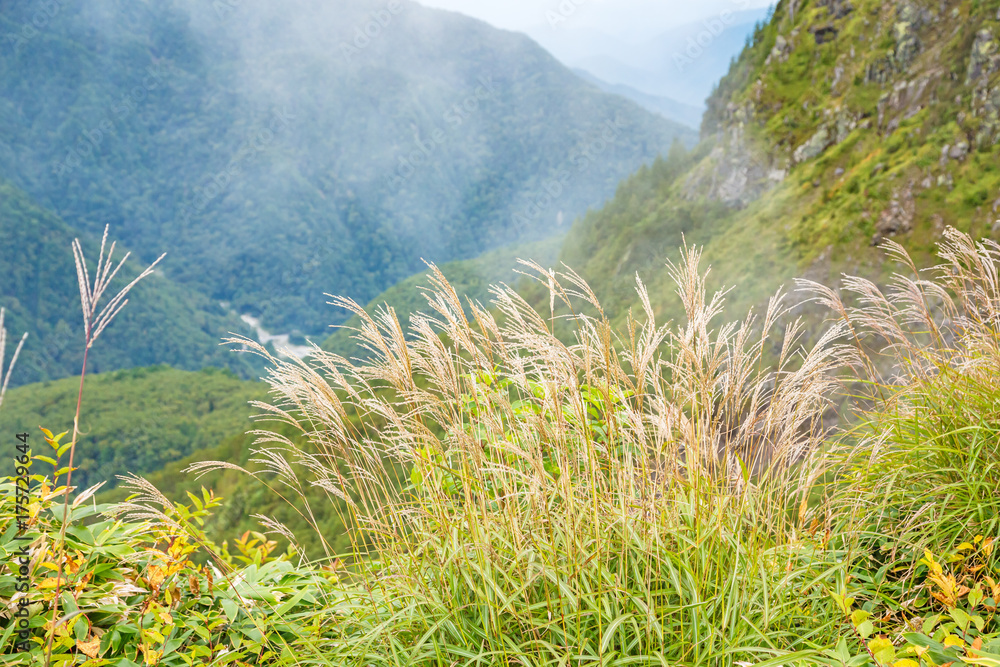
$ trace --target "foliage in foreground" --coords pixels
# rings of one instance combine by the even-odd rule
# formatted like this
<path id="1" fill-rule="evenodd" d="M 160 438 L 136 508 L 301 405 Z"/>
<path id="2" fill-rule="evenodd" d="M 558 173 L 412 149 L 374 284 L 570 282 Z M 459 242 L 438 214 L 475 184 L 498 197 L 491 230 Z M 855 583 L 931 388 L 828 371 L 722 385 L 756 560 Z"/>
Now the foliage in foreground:
<path id="1" fill-rule="evenodd" d="M 290 650 L 290 642 L 299 643 L 294 654 L 305 654 L 310 636 L 319 636 L 330 618 L 318 615 L 330 586 L 329 574 L 296 567 L 288 554 L 274 554 L 276 543 L 259 534 L 247 534 L 221 547 L 207 540 L 199 526 L 220 501 L 209 492 L 190 497 L 190 505 L 168 502 L 140 480 L 132 479 L 133 488 L 142 492 L 146 503 L 117 508 L 131 512 L 124 520 L 101 515 L 112 507 L 93 504 L 90 492 L 78 495 L 70 511 L 64 559 L 60 612 L 55 627 L 51 665 L 117 666 L 156 665 L 168 666 L 267 664 L 283 658 L 301 664 Z M 8 611 L 0 624 L 0 665 L 43 665 L 48 634 L 53 631 L 51 604 L 56 592 L 60 553 L 56 547 L 65 486 L 53 488 L 48 477 L 36 475 L 28 529 L 19 533 L 14 510 L 14 478 L 0 482 L 0 553 L 5 563 L 16 563 L 25 546 L 30 553 L 31 584 L 25 592 L 13 572 L 0 577 L 0 598 Z M 28 632 L 19 638 L 20 620 L 27 619 Z"/>
<path id="2" fill-rule="evenodd" d="M 352 302 L 370 358 L 356 364 L 326 351 L 302 362 L 270 359 L 273 405 L 257 404 L 272 427 L 259 429 L 251 473 L 287 498 L 318 534 L 339 577 L 313 565 L 266 560 L 268 547 L 241 546 L 253 563 L 231 574 L 230 587 L 253 582 L 277 594 L 238 600 L 243 626 L 230 617 L 235 598 L 215 576 L 218 593 L 199 595 L 152 586 L 171 600 L 139 595 L 111 611 L 81 606 L 72 593 L 119 579 L 138 581 L 132 559 L 102 559 L 106 531 L 124 531 L 131 554 L 154 560 L 140 577 L 171 572 L 170 549 L 197 544 L 221 572 L 235 561 L 203 537 L 197 518 L 136 481 L 141 497 L 124 506 L 127 522 L 70 528 L 64 610 L 85 612 L 54 631 L 66 664 L 85 662 L 100 629 L 100 651 L 120 651 L 111 639 L 131 622 L 137 632 L 119 641 L 128 660 L 157 664 L 327 664 L 331 665 L 574 664 L 927 666 L 1000 664 L 997 407 L 1000 403 L 1000 246 L 949 230 L 934 281 L 900 276 L 886 293 L 860 278 L 844 282 L 855 299 L 809 284 L 838 318 L 814 348 L 802 349 L 801 328 L 775 296 L 763 317 L 718 326 L 723 297 L 708 298 L 695 250 L 671 270 L 688 317 L 681 326 L 657 325 L 650 306 L 620 333 L 611 328 L 590 288 L 574 273 L 557 275 L 532 267 L 551 295 L 549 317 L 538 313 L 511 288 L 494 289 L 494 311 L 465 305 L 439 272 L 428 299 L 435 316 L 417 315 L 407 336 L 390 310 L 370 316 Z M 860 413 L 860 425 L 830 425 L 830 409 L 843 387 L 852 391 Z M 320 504 L 340 512 L 351 548 L 342 554 L 317 518 Z M 575 338 L 569 345 L 553 334 L 557 301 L 571 312 Z M 50 531 L 39 530 L 32 550 L 36 572 L 44 572 Z M 194 464 L 192 471 L 245 470 L 231 462 Z M 295 531 L 264 517 L 267 528 L 295 542 Z M 205 573 L 197 558 L 184 553 L 186 574 Z M 186 534 L 179 547 L 153 545 Z M 41 608 L 32 623 L 42 627 L 49 619 Z"/>

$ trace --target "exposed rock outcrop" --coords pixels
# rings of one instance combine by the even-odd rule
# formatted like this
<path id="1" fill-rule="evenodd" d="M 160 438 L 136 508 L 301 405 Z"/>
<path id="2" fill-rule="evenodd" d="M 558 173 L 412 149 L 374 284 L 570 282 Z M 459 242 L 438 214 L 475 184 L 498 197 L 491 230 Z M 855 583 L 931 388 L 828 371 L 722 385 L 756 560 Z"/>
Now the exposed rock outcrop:
<path id="1" fill-rule="evenodd" d="M 904 190 L 895 192 L 888 207 L 881 213 L 876 225 L 876 232 L 872 240 L 872 245 L 877 247 L 886 237 L 891 237 L 911 231 L 915 212 L 915 208 L 912 190 L 912 185 L 908 185 Z"/>
<path id="2" fill-rule="evenodd" d="M 892 91 L 885 93 L 878 101 L 878 126 L 884 129 L 888 127 L 893 120 L 908 119 L 917 113 L 927 105 L 934 83 L 944 74 L 943 70 L 937 69 L 925 73 L 915 79 L 899 81 L 893 87 Z"/>
<path id="3" fill-rule="evenodd" d="M 850 0 L 818 0 L 817 6 L 824 7 L 828 10 L 829 14 L 832 19 L 837 20 L 845 17 L 855 10 Z"/>
<path id="4" fill-rule="evenodd" d="M 797 148 L 793 154 L 793 162 L 799 163 L 816 157 L 823 153 L 829 146 L 833 144 L 833 138 L 828 128 L 822 127 L 804 143 Z"/>
<path id="5" fill-rule="evenodd" d="M 765 61 L 765 65 L 775 62 L 786 62 L 792 50 L 792 44 L 787 38 L 782 35 L 778 35 L 774 46 Z"/>
<path id="6" fill-rule="evenodd" d="M 977 90 L 974 96 L 972 108 L 972 114 L 978 121 L 978 127 L 975 132 L 975 143 L 978 148 L 983 148 L 1000 142 L 1000 85 L 991 89 L 982 88 Z"/>
<path id="7" fill-rule="evenodd" d="M 970 55 L 966 80 L 966 86 L 981 81 L 1000 70 L 1000 50 L 991 30 L 987 29 L 982 29 L 977 32 Z"/>
<path id="8" fill-rule="evenodd" d="M 929 10 L 922 8 L 907 0 L 898 4 L 896 18 L 891 31 L 895 44 L 893 50 L 886 56 L 877 58 L 867 66 L 865 76 L 866 83 L 885 84 L 892 80 L 896 74 L 906 71 L 923 48 L 918 34 L 920 29 L 932 20 L 933 16 Z"/>

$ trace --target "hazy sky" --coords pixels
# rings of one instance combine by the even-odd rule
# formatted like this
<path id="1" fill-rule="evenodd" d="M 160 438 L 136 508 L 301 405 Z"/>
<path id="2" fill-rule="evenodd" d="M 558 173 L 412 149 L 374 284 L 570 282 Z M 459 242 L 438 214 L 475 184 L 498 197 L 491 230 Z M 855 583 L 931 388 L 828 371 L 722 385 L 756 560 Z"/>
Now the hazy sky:
<path id="1" fill-rule="evenodd" d="M 608 32 L 621 34 L 630 32 L 633 27 L 640 30 L 645 26 L 654 26 L 657 31 L 715 16 L 726 10 L 736 11 L 768 6 L 772 0 L 700 0 L 696 2 L 689 0 L 417 0 L 424 5 L 457 11 L 486 21 L 498 27 L 526 32 L 544 26 L 554 30 L 581 28 L 600 28 Z M 560 13 L 568 19 L 554 24 L 550 12 Z"/>

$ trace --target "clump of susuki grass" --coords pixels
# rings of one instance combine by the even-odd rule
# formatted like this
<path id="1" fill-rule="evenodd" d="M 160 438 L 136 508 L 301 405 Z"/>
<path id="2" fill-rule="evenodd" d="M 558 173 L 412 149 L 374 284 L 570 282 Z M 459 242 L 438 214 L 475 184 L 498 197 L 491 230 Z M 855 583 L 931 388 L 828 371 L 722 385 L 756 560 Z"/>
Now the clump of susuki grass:
<path id="1" fill-rule="evenodd" d="M 848 278 L 843 284 L 857 305 L 849 308 L 835 291 L 813 284 L 809 285 L 849 329 L 865 364 L 860 387 L 864 417 L 849 459 L 850 473 L 844 486 L 857 498 L 864 498 L 870 531 L 902 540 L 905 544 L 947 549 L 964 540 L 968 531 L 1000 535 L 1000 359 L 1000 246 L 988 238 L 979 242 L 950 227 L 946 232 L 938 254 L 944 263 L 929 270 L 930 276 L 923 279 L 904 248 L 890 241 L 886 245 L 889 256 L 907 269 L 910 275 L 897 274 L 885 290 L 861 278 Z"/>
<path id="2" fill-rule="evenodd" d="M 858 277 L 843 281 L 849 299 L 814 283 L 806 285 L 847 326 L 862 363 L 854 383 L 860 408 L 860 423 L 831 450 L 840 475 L 831 495 L 831 509 L 838 518 L 832 538 L 844 557 L 849 576 L 830 585 L 848 625 L 853 625 L 876 664 L 892 664 L 897 656 L 909 665 L 997 659 L 1000 646 L 996 613 L 1000 590 L 1000 561 L 993 546 L 1000 535 L 1000 336 L 1000 246 L 988 239 L 979 242 L 949 227 L 938 251 L 943 262 L 924 279 L 902 246 L 887 242 L 889 258 L 900 263 L 909 275 L 897 274 L 886 289 Z"/>
<path id="3" fill-rule="evenodd" d="M 251 340 L 233 339 L 269 357 L 273 404 L 259 404 L 264 417 L 300 430 L 303 446 L 261 429 L 254 472 L 299 505 L 300 514 L 322 533 L 309 502 L 317 488 L 344 511 L 355 551 L 349 565 L 356 587 L 335 609 L 342 635 L 327 648 L 332 661 L 362 664 L 613 664 L 625 660 L 661 664 L 732 664 L 737 660 L 791 659 L 836 638 L 838 621 L 825 614 L 829 601 L 813 579 L 822 545 L 810 537 L 825 520 L 808 501 L 824 472 L 822 417 L 838 385 L 837 371 L 853 358 L 842 324 L 833 327 L 813 348 L 802 347 L 800 323 L 776 326 L 787 315 L 782 294 L 775 295 L 763 317 L 720 325 L 723 296 L 708 297 L 695 250 L 687 250 L 680 265 L 670 267 L 687 314 L 682 326 L 658 325 L 643 284 L 636 286 L 644 311 L 619 332 L 612 329 L 592 291 L 578 275 L 526 267 L 571 314 L 575 338 L 567 344 L 552 332 L 552 324 L 507 286 L 494 287 L 492 309 L 462 302 L 441 273 L 433 268 L 428 315 L 415 315 L 408 336 L 390 308 L 370 315 L 351 300 L 334 299 L 363 319 L 356 336 L 370 356 L 357 363 L 318 349 L 305 361 L 279 360 Z M 780 352 L 776 368 L 763 362 L 776 344 Z M 235 465 L 205 463 L 192 466 L 194 472 Z"/>
<path id="4" fill-rule="evenodd" d="M 52 613 L 54 617 L 62 601 L 60 594 L 64 581 L 64 569 L 67 564 L 66 547 L 66 537 L 70 522 L 70 496 L 73 491 L 72 482 L 73 464 L 80 433 L 79 426 L 89 352 L 103 331 L 127 305 L 129 292 L 142 280 L 152 274 L 156 266 L 166 255 L 161 255 L 151 264 L 102 305 L 102 300 L 111 284 L 129 259 L 131 253 L 127 253 L 114 265 L 115 242 L 107 245 L 109 226 L 105 226 L 95 271 L 92 279 L 80 239 L 74 239 L 72 246 L 81 300 L 81 309 L 84 327 L 83 345 L 84 349 L 76 408 L 73 424 L 72 439 L 67 448 L 69 452 L 68 464 L 65 469 L 56 471 L 53 483 L 57 482 L 61 474 L 65 473 L 65 484 L 56 490 L 63 495 L 62 519 L 56 549 L 58 553 L 57 563 L 56 592 L 52 600 Z M 46 667 L 51 664 L 53 643 L 59 624 L 54 623 L 49 630 L 45 660 Z M 95 487 L 84 494 L 93 493 Z"/>

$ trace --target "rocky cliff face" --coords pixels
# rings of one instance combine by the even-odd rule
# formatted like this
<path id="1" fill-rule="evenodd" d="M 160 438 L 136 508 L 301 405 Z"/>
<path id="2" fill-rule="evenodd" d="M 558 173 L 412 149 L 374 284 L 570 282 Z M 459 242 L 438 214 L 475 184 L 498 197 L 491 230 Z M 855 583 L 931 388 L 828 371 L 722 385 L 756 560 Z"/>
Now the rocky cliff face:
<path id="1" fill-rule="evenodd" d="M 561 259 L 581 272 L 620 313 L 631 306 L 635 273 L 643 278 L 663 316 L 680 314 L 661 265 L 685 241 L 702 245 L 720 283 L 739 286 L 729 297 L 734 308 L 761 303 L 781 284 L 801 275 L 832 283 L 844 271 L 884 279 L 891 270 L 880 247 L 888 237 L 903 242 L 920 262 L 933 262 L 935 245 L 948 224 L 978 237 L 1000 235 L 1000 0 L 781 0 L 709 99 L 702 129 L 703 144 L 683 169 L 639 172 L 607 207 L 575 224 Z"/>
<path id="2" fill-rule="evenodd" d="M 991 231 L 995 220 L 985 220 L 998 194 L 992 167 L 1000 139 L 1000 2 L 797 0 L 783 0 L 709 100 L 709 111 L 703 127 L 703 138 L 716 142 L 711 155 L 691 173 L 685 184 L 686 197 L 708 197 L 736 207 L 745 207 L 792 174 L 812 176 L 808 181 L 827 188 L 821 213 L 836 218 L 836 208 L 860 209 L 860 226 L 875 244 L 887 236 L 909 233 L 944 216 L 946 222 L 966 227 L 973 222 Z M 942 206 L 956 190 L 961 190 L 957 207 Z M 990 163 L 983 171 L 969 167 Z"/>

